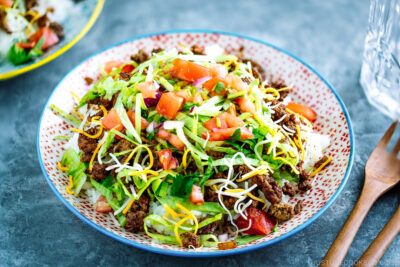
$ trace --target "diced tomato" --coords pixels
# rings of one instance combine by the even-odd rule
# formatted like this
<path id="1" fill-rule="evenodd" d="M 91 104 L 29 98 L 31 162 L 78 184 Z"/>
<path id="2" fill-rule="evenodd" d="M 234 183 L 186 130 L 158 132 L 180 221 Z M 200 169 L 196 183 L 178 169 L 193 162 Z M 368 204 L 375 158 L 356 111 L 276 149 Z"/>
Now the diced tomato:
<path id="1" fill-rule="evenodd" d="M 221 115 L 215 117 L 209 120 L 204 123 L 204 127 L 211 131 L 216 128 L 223 129 L 228 128 L 228 125 L 224 118 L 221 113 Z M 218 119 L 219 121 L 221 123 L 218 123 Z"/>
<path id="2" fill-rule="evenodd" d="M 258 209 L 256 208 L 251 207 L 247 209 L 247 220 L 240 216 L 237 220 L 236 223 L 239 229 L 244 229 L 249 227 L 251 220 L 251 225 L 249 229 L 243 232 L 247 234 L 262 235 L 268 235 L 274 228 L 276 223 L 275 220 L 268 216 L 266 212 Z"/>
<path id="3" fill-rule="evenodd" d="M 0 0 L 0 6 L 3 6 L 7 8 L 11 8 L 13 4 L 13 0 Z"/>
<path id="4" fill-rule="evenodd" d="M 24 42 L 16 43 L 16 47 L 17 46 L 24 49 L 33 49 L 35 47 L 36 43 L 37 42 L 33 42 L 33 41 L 31 42 Z"/>
<path id="5" fill-rule="evenodd" d="M 211 73 L 213 77 L 219 77 L 224 78 L 228 75 L 228 71 L 226 67 L 220 64 L 212 63 L 214 64 L 211 64 L 209 68 L 210 68 Z"/>
<path id="6" fill-rule="evenodd" d="M 177 96 L 183 98 L 185 102 L 192 102 L 194 97 L 191 94 L 189 89 L 185 89 L 181 90 L 172 92 Z"/>
<path id="7" fill-rule="evenodd" d="M 133 65 L 129 64 L 127 66 L 126 64 L 123 68 L 122 66 L 121 72 L 131 73 L 135 68 Z"/>
<path id="8" fill-rule="evenodd" d="M 289 102 L 286 107 L 292 111 L 303 116 L 309 120 L 309 121 L 313 122 L 316 120 L 317 116 L 317 114 L 312 108 L 302 104 L 299 103 Z"/>
<path id="9" fill-rule="evenodd" d="M 203 139 L 207 139 L 208 135 L 210 136 L 208 140 L 211 141 L 221 141 L 229 139 L 230 136 L 239 128 L 240 128 L 241 132 L 241 139 L 244 140 L 249 139 L 253 137 L 253 135 L 247 128 L 243 127 L 233 127 L 233 128 L 220 129 L 216 129 L 215 128 L 213 132 L 202 132 L 201 134 Z"/>
<path id="10" fill-rule="evenodd" d="M 116 69 L 120 67 L 124 64 L 124 62 L 117 60 L 113 60 L 106 62 L 104 65 L 104 70 L 107 74 L 112 73 L 110 72 L 114 69 Z"/>
<path id="11" fill-rule="evenodd" d="M 138 90 L 142 93 L 144 99 L 145 98 L 156 98 L 157 87 L 155 83 L 150 81 L 146 82 L 142 82 L 135 85 Z"/>
<path id="12" fill-rule="evenodd" d="M 30 36 L 27 42 L 20 42 L 15 44 L 19 47 L 26 49 L 30 49 L 34 48 L 41 38 L 44 37 L 44 42 L 40 50 L 44 50 L 49 47 L 59 42 L 59 38 L 58 37 L 54 32 L 54 31 L 47 27 L 43 27 L 36 32 Z"/>
<path id="13" fill-rule="evenodd" d="M 115 109 L 111 109 L 108 113 L 107 116 L 104 117 L 102 121 L 103 126 L 108 130 L 110 130 L 116 127 L 115 130 L 120 131 L 123 129 L 124 129 L 124 127 L 118 114 L 116 110 Z"/>
<path id="14" fill-rule="evenodd" d="M 171 143 L 171 145 L 172 145 L 176 148 L 180 150 L 184 150 L 185 146 L 185 145 L 180 138 L 176 135 L 171 133 L 168 139 L 169 143 Z"/>
<path id="15" fill-rule="evenodd" d="M 135 125 L 135 112 L 133 110 L 129 110 L 127 113 L 128 116 L 130 120 L 134 127 Z M 141 130 L 142 130 L 146 129 L 149 124 L 149 122 L 145 119 L 142 117 L 141 118 Z"/>
<path id="16" fill-rule="evenodd" d="M 48 27 L 43 27 L 29 37 L 29 41 L 31 42 L 35 42 L 35 46 L 37 44 L 42 37 L 44 37 L 44 42 L 41 49 L 44 50 L 47 48 L 52 46 L 59 42 L 59 38 L 58 37 L 54 31 Z"/>
<path id="17" fill-rule="evenodd" d="M 172 92 L 168 92 L 170 93 L 163 93 L 156 107 L 156 111 L 163 116 L 169 119 L 174 119 L 177 114 L 182 107 L 184 102 L 184 98 L 177 96 Z"/>
<path id="18" fill-rule="evenodd" d="M 169 148 L 165 149 L 163 149 L 158 151 L 158 155 L 161 165 L 164 170 L 170 170 L 178 168 L 179 165 L 177 161 L 173 156 L 172 154 L 172 150 Z"/>
<path id="19" fill-rule="evenodd" d="M 198 205 L 200 205 L 204 204 L 204 201 L 203 194 L 201 189 L 202 188 L 196 185 L 193 185 L 191 195 L 190 193 L 189 199 L 191 203 Z"/>
<path id="20" fill-rule="evenodd" d="M 220 115 L 223 117 L 227 124 L 229 128 L 234 127 L 240 127 L 245 126 L 245 123 L 239 118 L 235 116 L 230 113 L 228 113 L 226 112 Z"/>
<path id="21" fill-rule="evenodd" d="M 158 130 L 157 136 L 160 138 L 167 141 L 176 148 L 182 150 L 185 148 L 185 145 L 180 138 L 176 135 L 167 131 L 162 127 Z"/>
<path id="22" fill-rule="evenodd" d="M 225 112 L 224 113 L 213 118 L 204 123 L 204 127 L 211 131 L 214 129 L 218 128 L 223 129 L 227 128 L 240 127 L 244 126 L 245 124 L 241 119 L 229 113 Z M 220 124 L 217 123 L 218 119 L 216 118 L 219 118 Z"/>
<path id="23" fill-rule="evenodd" d="M 250 100 L 247 96 L 243 96 L 239 98 L 236 98 L 235 100 L 239 106 L 240 109 L 242 113 L 246 113 L 247 112 L 253 114 L 255 114 L 255 106 Z"/>
<path id="24" fill-rule="evenodd" d="M 162 139 L 164 140 L 168 140 L 169 137 L 171 133 L 170 133 L 167 131 L 162 127 L 160 127 L 157 133 L 157 136 Z"/>
<path id="25" fill-rule="evenodd" d="M 174 77 L 176 77 L 182 80 L 193 82 L 199 79 L 204 77 L 211 76 L 211 71 L 207 68 L 195 63 L 180 59 L 176 59 L 172 61 L 172 62 L 174 66 L 169 70 L 170 74 Z"/>
<path id="26" fill-rule="evenodd" d="M 225 79 L 230 87 L 235 90 L 238 91 L 248 91 L 249 89 L 248 84 L 243 81 L 237 76 L 234 74 L 229 74 Z"/>
<path id="27" fill-rule="evenodd" d="M 204 82 L 202 86 L 214 94 L 218 95 L 222 95 L 226 94 L 226 89 L 224 89 L 220 92 L 215 92 L 217 91 L 213 90 L 216 85 L 216 84 L 220 82 L 224 84 L 225 88 L 228 86 L 227 80 L 226 82 L 223 78 L 218 77 L 214 77 Z"/>
<path id="28" fill-rule="evenodd" d="M 96 204 L 96 211 L 99 212 L 104 213 L 111 212 L 113 209 L 109 205 L 107 199 L 103 196 L 101 196 L 97 199 Z"/>

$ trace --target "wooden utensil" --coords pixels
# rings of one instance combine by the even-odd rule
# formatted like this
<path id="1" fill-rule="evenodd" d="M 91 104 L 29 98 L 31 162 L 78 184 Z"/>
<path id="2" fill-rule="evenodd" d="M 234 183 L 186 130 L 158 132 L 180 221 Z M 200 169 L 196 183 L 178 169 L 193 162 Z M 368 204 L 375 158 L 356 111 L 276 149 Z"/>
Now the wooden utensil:
<path id="1" fill-rule="evenodd" d="M 396 236 L 400 231 L 400 205 L 399 207 L 393 216 L 370 245 L 368 248 L 356 263 L 355 266 L 360 267 L 364 267 L 375 266 L 378 262 L 390 244 Z"/>
<path id="2" fill-rule="evenodd" d="M 395 121 L 386 132 L 373 151 L 368 160 L 365 167 L 365 182 L 360 196 L 352 212 L 322 261 L 321 260 L 320 266 L 340 266 L 361 224 L 371 207 L 378 197 L 390 189 L 400 181 L 400 161 L 397 157 L 397 155 L 400 150 L 400 139 L 398 139 L 392 152 L 387 152 L 387 146 L 396 128 L 398 121 Z"/>

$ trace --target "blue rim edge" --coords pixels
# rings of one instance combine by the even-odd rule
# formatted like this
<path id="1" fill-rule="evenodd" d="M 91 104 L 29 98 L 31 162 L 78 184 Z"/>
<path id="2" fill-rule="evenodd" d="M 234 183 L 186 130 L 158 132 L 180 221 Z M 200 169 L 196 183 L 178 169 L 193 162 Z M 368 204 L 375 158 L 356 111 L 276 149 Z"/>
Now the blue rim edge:
<path id="1" fill-rule="evenodd" d="M 37 152 L 41 168 L 47 182 L 54 193 L 67 208 L 85 223 L 104 234 L 116 240 L 128 245 L 148 251 L 171 256 L 190 257 L 215 257 L 233 255 L 248 252 L 272 245 L 292 236 L 309 226 L 325 212 L 334 202 L 343 189 L 348 180 L 354 160 L 355 143 L 353 130 L 349 114 L 342 100 L 332 85 L 321 76 L 315 69 L 298 57 L 283 49 L 269 43 L 250 37 L 239 34 L 228 32 L 213 30 L 193 29 L 195 30 L 180 30 L 178 29 L 136 36 L 136 37 L 119 42 L 103 49 L 88 57 L 82 61 L 65 75 L 63 79 L 56 85 L 46 102 L 40 116 L 37 132 Z M 274 239 L 247 247 L 230 250 L 210 252 L 191 252 L 167 250 L 146 245 L 127 239 L 111 232 L 98 225 L 87 218 L 76 209 L 66 200 L 60 194 L 50 179 L 43 164 L 41 156 L 39 143 L 40 133 L 40 127 L 44 112 L 45 111 L 52 96 L 58 87 L 75 69 L 86 61 L 104 51 L 119 45 L 129 42 L 157 35 L 168 34 L 176 34 L 178 33 L 206 33 L 213 34 L 228 35 L 254 41 L 273 48 L 293 58 L 307 67 L 322 80 L 333 93 L 340 105 L 344 113 L 349 130 L 350 144 L 350 156 L 346 172 L 341 183 L 336 191 L 324 206 L 315 214 L 304 223 L 288 232 Z"/>

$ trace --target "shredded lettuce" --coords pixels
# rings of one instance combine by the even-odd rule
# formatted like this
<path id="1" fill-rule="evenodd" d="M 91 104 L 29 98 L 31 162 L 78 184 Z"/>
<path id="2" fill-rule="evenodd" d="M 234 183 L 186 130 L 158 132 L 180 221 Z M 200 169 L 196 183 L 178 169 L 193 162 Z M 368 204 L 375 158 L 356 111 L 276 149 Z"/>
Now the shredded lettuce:
<path id="1" fill-rule="evenodd" d="M 67 120 L 69 121 L 76 126 L 80 125 L 81 121 L 76 117 L 70 114 L 69 114 L 63 110 L 59 108 L 53 104 L 51 104 L 50 107 L 51 110 L 57 114 L 61 116 Z"/>
<path id="2" fill-rule="evenodd" d="M 246 236 L 239 237 L 235 239 L 235 243 L 236 242 L 238 246 L 246 244 L 252 242 L 261 238 L 265 237 L 266 236 L 258 235 L 244 235 Z"/>
<path id="3" fill-rule="evenodd" d="M 223 106 L 218 104 L 224 101 L 223 97 L 221 96 L 214 96 L 203 103 L 201 106 L 197 107 L 196 107 L 194 112 L 199 115 L 211 116 L 212 117 L 219 115 L 222 112 L 220 112 Z"/>
<path id="4" fill-rule="evenodd" d="M 176 204 L 178 203 L 190 210 L 193 210 L 203 212 L 209 214 L 220 214 L 218 213 L 226 214 L 226 211 L 216 202 L 206 202 L 205 201 L 203 205 L 197 205 L 193 204 L 189 201 L 182 198 L 176 197 L 170 196 L 172 197 L 164 198 L 157 198 L 158 201 L 162 204 L 164 204 L 174 209 L 176 209 Z"/>
<path id="5" fill-rule="evenodd" d="M 126 112 L 122 102 L 121 96 L 119 96 L 114 107 L 114 108 L 117 112 L 122 122 L 122 123 L 126 129 L 128 134 L 128 136 L 133 136 L 140 145 L 142 143 L 142 141 L 139 134 L 137 132 L 131 122 Z"/>

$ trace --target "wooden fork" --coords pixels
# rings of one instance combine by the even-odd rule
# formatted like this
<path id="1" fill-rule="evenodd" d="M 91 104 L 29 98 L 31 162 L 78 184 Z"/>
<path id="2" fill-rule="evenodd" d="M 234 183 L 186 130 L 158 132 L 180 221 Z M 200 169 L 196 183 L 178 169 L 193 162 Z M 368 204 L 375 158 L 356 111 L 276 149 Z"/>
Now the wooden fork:
<path id="1" fill-rule="evenodd" d="M 400 139 L 398 139 L 392 152 L 388 153 L 387 150 L 387 146 L 396 128 L 398 121 L 395 121 L 386 132 L 373 151 L 368 160 L 365 167 L 365 182 L 360 196 L 352 212 L 322 261 L 321 260 L 320 266 L 340 266 L 362 222 L 375 201 L 379 197 L 400 181 L 400 161 L 397 157 L 398 153 L 400 150 Z"/>

